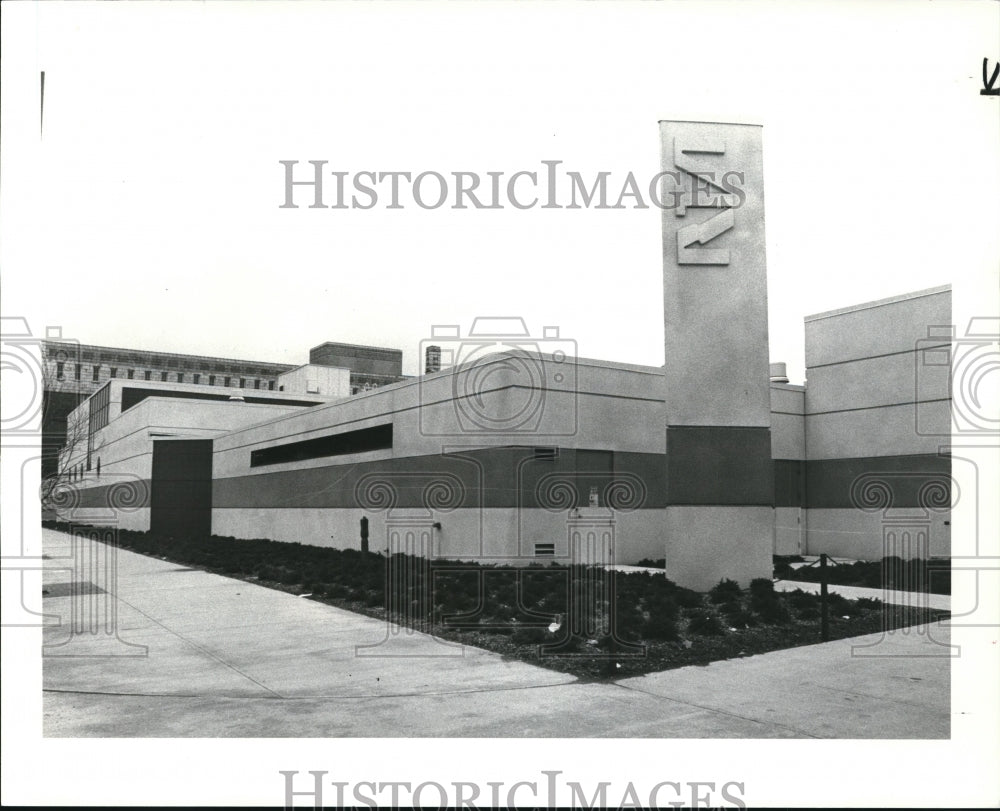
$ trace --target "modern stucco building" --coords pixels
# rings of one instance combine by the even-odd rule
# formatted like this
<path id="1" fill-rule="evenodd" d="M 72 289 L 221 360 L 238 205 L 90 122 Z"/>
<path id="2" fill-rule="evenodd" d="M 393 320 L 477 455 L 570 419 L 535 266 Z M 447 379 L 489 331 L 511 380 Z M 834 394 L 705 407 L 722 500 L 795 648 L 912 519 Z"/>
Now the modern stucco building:
<path id="1" fill-rule="evenodd" d="M 110 521 L 129 528 L 278 540 L 360 549 L 359 522 L 367 518 L 372 550 L 408 550 L 431 556 L 521 563 L 585 558 L 629 563 L 664 557 L 667 462 L 664 371 L 658 368 L 569 357 L 562 352 L 514 351 L 477 355 L 471 362 L 351 395 L 349 378 L 324 393 L 310 392 L 309 375 L 292 369 L 270 391 L 234 393 L 185 384 L 111 380 L 70 416 L 70 423 L 86 426 L 87 440 L 64 452 L 61 517 L 82 522 Z M 711 585 L 723 575 L 745 580 L 770 567 L 770 554 L 820 553 L 870 559 L 891 552 L 907 556 L 949 554 L 950 458 L 940 450 L 951 428 L 948 370 L 927 360 L 950 345 L 939 329 L 951 322 L 951 288 L 940 287 L 806 317 L 807 386 L 788 384 L 779 365 L 773 366 L 770 393 L 772 479 L 749 484 L 739 468 L 737 447 L 721 458 L 707 447 L 696 460 L 716 498 L 731 497 L 730 488 L 751 487 L 774 508 L 773 545 L 733 559 L 705 563 L 703 582 Z M 889 532 L 900 515 L 910 516 L 906 541 Z M 684 493 L 684 482 L 674 482 L 674 493 Z"/>
<path id="2" fill-rule="evenodd" d="M 806 550 L 869 560 L 888 553 L 906 557 L 950 554 L 951 460 L 952 407 L 951 388 L 953 327 L 950 287 L 940 287 L 813 315 L 805 318 L 806 387 L 804 393 L 803 445 L 805 452 L 807 525 Z"/>
<path id="3" fill-rule="evenodd" d="M 58 452 L 65 444 L 66 418 L 81 402 L 113 380 L 131 381 L 130 385 L 149 383 L 192 385 L 220 389 L 275 390 L 280 376 L 294 369 L 293 365 L 254 360 L 247 360 L 103 346 L 56 340 L 43 341 L 43 429 L 42 440 L 43 478 L 55 474 Z M 395 349 L 331 342 L 326 342 L 310 350 L 308 365 L 334 367 L 349 372 L 351 392 L 363 391 L 402 379 L 402 351 Z"/>

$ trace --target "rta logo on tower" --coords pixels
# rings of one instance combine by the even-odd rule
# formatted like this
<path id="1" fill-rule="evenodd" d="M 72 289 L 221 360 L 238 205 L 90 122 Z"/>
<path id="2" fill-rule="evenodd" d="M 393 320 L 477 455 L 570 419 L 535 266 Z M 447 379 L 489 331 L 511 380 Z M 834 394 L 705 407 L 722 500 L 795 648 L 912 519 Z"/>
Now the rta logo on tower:
<path id="1" fill-rule="evenodd" d="M 575 340 L 561 338 L 559 326 L 544 326 L 541 336 L 532 337 L 521 317 L 479 317 L 474 320 L 469 334 L 463 339 L 459 325 L 434 325 L 430 339 L 420 342 L 421 355 L 433 360 L 438 373 L 418 377 L 420 433 L 425 436 L 466 436 L 471 434 L 510 433 L 550 436 L 572 436 L 577 434 L 577 348 Z"/>
<path id="2" fill-rule="evenodd" d="M 325 808 L 324 799 L 337 808 L 361 806 L 404 808 L 514 808 L 528 806 L 538 808 L 566 807 L 576 809 L 612 808 L 653 809 L 669 807 L 746 808 L 744 781 L 687 781 L 665 780 L 650 784 L 628 782 L 623 784 L 610 781 L 582 782 L 560 779 L 561 770 L 541 770 L 538 778 L 509 784 L 503 781 L 464 781 L 412 783 L 408 781 L 340 781 L 327 779 L 328 771 L 312 770 L 299 777 L 298 770 L 280 770 L 284 783 L 284 807 L 291 810 L 299 797 L 317 809 Z"/>
<path id="3" fill-rule="evenodd" d="M 724 180 L 732 174 L 743 178 L 742 173 L 725 172 L 720 183 L 715 182 L 715 174 L 698 155 L 725 155 L 727 142 L 719 138 L 688 137 L 674 138 L 673 161 L 676 168 L 683 171 L 690 180 L 690 185 L 675 191 L 676 205 L 672 208 L 676 217 L 685 217 L 688 208 L 722 208 L 720 212 L 703 222 L 680 227 L 677 231 L 677 265 L 730 265 L 730 253 L 728 249 L 703 247 L 730 229 L 735 225 L 734 209 L 745 200 L 741 190 L 739 195 L 733 193 Z M 709 187 L 714 187 L 718 193 L 712 193 Z"/>

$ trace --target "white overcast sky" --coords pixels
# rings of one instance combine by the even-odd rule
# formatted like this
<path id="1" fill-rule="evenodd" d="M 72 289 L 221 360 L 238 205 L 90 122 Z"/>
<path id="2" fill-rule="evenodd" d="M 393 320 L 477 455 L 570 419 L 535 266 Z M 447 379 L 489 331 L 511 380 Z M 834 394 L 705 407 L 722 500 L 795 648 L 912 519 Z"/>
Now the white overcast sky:
<path id="1" fill-rule="evenodd" d="M 25 70 L 3 104 L 24 127 L 17 151 L 5 150 L 4 313 L 25 315 L 82 342 L 297 363 L 319 342 L 337 340 L 403 348 L 405 373 L 419 372 L 419 345 L 434 324 L 469 324 L 476 315 L 522 315 L 533 333 L 556 324 L 583 356 L 660 366 L 663 356 L 660 214 L 658 210 L 402 211 L 282 210 L 282 160 L 328 160 L 330 171 L 538 171 L 546 158 L 589 176 L 609 170 L 612 189 L 631 171 L 642 180 L 659 171 L 658 119 L 742 121 L 763 124 L 771 360 L 787 360 L 793 381 L 803 378 L 802 319 L 807 314 L 946 283 L 996 280 L 998 203 L 998 104 L 980 95 L 982 58 L 997 47 L 995 3 L 845 4 L 473 5 L 215 4 L 49 5 L 9 10 L 26 29 L 9 60 Z M 45 70 L 44 138 L 38 139 L 38 73 Z"/>

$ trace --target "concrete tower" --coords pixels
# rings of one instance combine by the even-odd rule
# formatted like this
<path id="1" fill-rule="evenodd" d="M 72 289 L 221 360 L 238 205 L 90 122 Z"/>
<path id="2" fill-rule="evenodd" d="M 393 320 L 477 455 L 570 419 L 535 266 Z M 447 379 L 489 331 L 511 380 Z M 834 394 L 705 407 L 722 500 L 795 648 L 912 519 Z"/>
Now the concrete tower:
<path id="1" fill-rule="evenodd" d="M 745 585 L 755 577 L 770 577 L 774 527 L 773 502 L 773 465 L 771 457 L 769 371 L 761 127 L 752 125 L 660 121 L 663 183 L 663 221 L 666 417 L 666 576 L 684 586 L 704 591 L 726 576 Z"/>

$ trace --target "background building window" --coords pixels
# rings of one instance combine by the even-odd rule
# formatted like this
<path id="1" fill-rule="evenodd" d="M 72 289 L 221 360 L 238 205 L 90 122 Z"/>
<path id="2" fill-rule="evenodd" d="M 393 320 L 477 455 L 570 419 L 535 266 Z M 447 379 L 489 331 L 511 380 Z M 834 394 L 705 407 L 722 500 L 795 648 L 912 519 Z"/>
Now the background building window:
<path id="1" fill-rule="evenodd" d="M 98 382 L 99 379 L 100 367 L 99 365 L 94 365 L 92 371 L 92 382 Z"/>
<path id="2" fill-rule="evenodd" d="M 152 374 L 150 370 L 146 370 L 145 372 L 144 370 L 144 379 L 148 381 L 151 380 L 151 374 Z"/>
<path id="3" fill-rule="evenodd" d="M 78 362 L 75 366 L 75 380 L 80 382 L 81 378 L 82 366 Z"/>
<path id="4" fill-rule="evenodd" d="M 209 378 L 208 385 L 213 386 L 215 385 L 215 381 L 216 379 L 215 375 L 209 375 Z"/>
<path id="5" fill-rule="evenodd" d="M 127 379 L 134 379 L 134 370 L 130 368 L 127 372 Z"/>
<path id="6" fill-rule="evenodd" d="M 117 367 L 111 367 L 110 370 L 110 377 L 112 378 L 116 378 L 117 376 Z"/>
<path id="7" fill-rule="evenodd" d="M 64 376 L 64 362 L 60 361 L 56 363 L 56 374 L 57 380 L 63 380 Z"/>
<path id="8" fill-rule="evenodd" d="M 224 379 L 224 386 L 229 387 L 231 384 L 231 377 L 227 376 Z"/>
<path id="9" fill-rule="evenodd" d="M 273 391 L 275 386 L 275 381 L 271 380 L 272 381 L 268 381 L 268 390 L 269 390 Z"/>
<path id="10" fill-rule="evenodd" d="M 261 383 L 260 379 L 256 379 L 254 382 L 254 386 L 255 390 L 260 388 L 260 383 Z"/>
<path id="11" fill-rule="evenodd" d="M 246 386 L 246 379 L 241 377 L 240 380 L 240 388 L 245 388 Z"/>
<path id="12" fill-rule="evenodd" d="M 194 373 L 193 376 L 193 383 L 196 384 L 200 384 L 200 374 L 198 373 Z"/>
<path id="13" fill-rule="evenodd" d="M 162 373 L 161 371 L 160 379 L 162 382 L 166 382 L 168 378 L 168 372 L 164 371 Z"/>
<path id="14" fill-rule="evenodd" d="M 184 373 L 182 372 L 178 372 L 177 375 L 177 382 L 179 383 L 183 383 L 184 381 Z"/>

